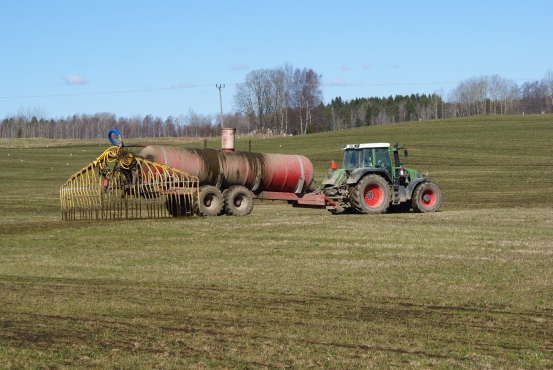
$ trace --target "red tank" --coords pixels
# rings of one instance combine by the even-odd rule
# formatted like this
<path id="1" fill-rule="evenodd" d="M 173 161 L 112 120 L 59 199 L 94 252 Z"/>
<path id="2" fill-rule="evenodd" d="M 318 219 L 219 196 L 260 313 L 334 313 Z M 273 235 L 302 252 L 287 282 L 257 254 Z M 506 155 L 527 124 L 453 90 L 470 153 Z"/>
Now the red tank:
<path id="1" fill-rule="evenodd" d="M 312 183 L 314 174 L 313 166 L 309 158 L 299 155 L 268 154 L 244 152 L 231 152 L 209 149 L 192 149 L 153 145 L 145 148 L 139 153 L 141 157 L 177 168 L 199 178 L 201 185 L 213 185 L 223 190 L 234 185 L 241 185 L 253 191 L 267 191 L 297 193 L 304 193 Z"/>

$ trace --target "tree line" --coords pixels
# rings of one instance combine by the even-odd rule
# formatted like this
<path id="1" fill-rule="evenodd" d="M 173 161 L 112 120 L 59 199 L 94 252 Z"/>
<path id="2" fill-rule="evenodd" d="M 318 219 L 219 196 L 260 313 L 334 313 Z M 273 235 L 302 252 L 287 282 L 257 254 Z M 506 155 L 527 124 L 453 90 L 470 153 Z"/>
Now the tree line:
<path id="1" fill-rule="evenodd" d="M 234 97 L 235 109 L 246 117 L 248 124 L 257 131 L 263 132 L 268 131 L 280 134 L 285 134 L 291 132 L 298 134 L 306 134 L 313 125 L 313 112 L 322 102 L 323 96 L 322 87 L 322 75 L 318 74 L 311 69 L 303 68 L 295 68 L 290 64 L 285 64 L 273 69 L 264 69 L 252 71 L 246 75 L 245 82 L 237 85 Z"/>
<path id="2" fill-rule="evenodd" d="M 512 80 L 501 77 L 497 75 L 477 77 L 464 80 L 449 93 L 447 113 L 449 117 L 459 117 L 475 115 L 502 114 L 538 114 L 553 113 L 553 71 L 549 70 L 543 79 L 534 81 L 528 81 L 519 86 Z"/>
<path id="3" fill-rule="evenodd" d="M 358 98 L 348 101 L 343 101 L 340 96 L 334 99 L 328 104 L 320 107 L 320 125 L 316 127 L 317 131 L 329 131 L 364 126 L 380 125 L 384 124 L 411 121 L 434 119 L 444 118 L 444 102 L 440 94 L 435 93 L 427 95 L 425 94 L 397 95 L 394 97 L 390 96 L 386 98 L 373 97 L 369 98 Z"/>
<path id="4" fill-rule="evenodd" d="M 150 115 L 117 118 L 113 113 L 97 113 L 92 115 L 82 114 L 77 114 L 65 118 L 51 119 L 46 118 L 34 110 L 21 110 L 15 115 L 3 119 L 0 126 L 0 137 L 5 138 L 21 137 L 26 138 L 75 139 L 95 139 L 104 138 L 109 129 L 116 128 L 127 137 L 131 138 L 152 137 L 186 137 L 191 136 L 204 137 L 216 135 L 212 122 L 214 118 L 197 114 L 192 111 L 187 116 L 181 115 L 177 117 L 170 116 L 164 119 Z"/>
<path id="5" fill-rule="evenodd" d="M 340 96 L 334 99 L 315 113 L 319 118 L 315 127 L 316 131 L 326 131 L 370 125 L 378 125 L 399 122 L 486 115 L 548 114 L 553 112 L 553 71 L 549 69 L 542 80 L 524 82 L 520 87 L 512 80 L 495 75 L 470 78 L 463 80 L 445 96 L 442 90 L 429 94 L 422 94 L 400 95 L 385 97 L 358 98 L 348 101 L 343 101 Z"/>
<path id="6" fill-rule="evenodd" d="M 482 115 L 537 114 L 553 113 L 553 70 L 548 70 L 543 79 L 526 82 L 519 86 L 512 80 L 495 75 L 469 78 L 462 81 L 446 95 L 441 91 L 425 94 L 400 95 L 385 97 L 358 98 L 347 101 L 338 96 L 326 104 L 323 103 L 322 76 L 309 68 L 295 68 L 288 63 L 273 69 L 259 69 L 247 74 L 244 82 L 237 85 L 234 96 L 234 111 L 223 116 L 224 126 L 236 128 L 239 135 L 256 133 L 285 135 L 290 134 L 304 134 L 364 126 L 378 125 L 402 122 Z M 63 118 L 48 118 L 42 109 L 21 109 L 15 114 L 6 116 L 0 123 L 0 138 L 100 139 L 104 137 L 109 129 L 116 128 L 127 138 L 158 137 L 210 137 L 220 135 L 219 114 L 203 115 L 191 110 L 186 114 L 164 118 L 152 115 L 125 117 L 118 117 L 111 113 L 77 114 Z"/>

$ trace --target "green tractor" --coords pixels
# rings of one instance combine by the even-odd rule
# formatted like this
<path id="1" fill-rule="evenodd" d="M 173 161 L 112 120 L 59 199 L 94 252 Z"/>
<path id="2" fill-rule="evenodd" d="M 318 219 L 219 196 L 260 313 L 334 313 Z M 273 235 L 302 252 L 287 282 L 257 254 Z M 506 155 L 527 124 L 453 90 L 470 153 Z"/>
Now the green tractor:
<path id="1" fill-rule="evenodd" d="M 398 148 L 398 143 L 391 147 L 389 143 L 366 143 L 364 144 L 349 144 L 342 147 L 345 150 L 343 168 L 339 170 L 333 162 L 330 170 L 323 181 L 325 195 L 330 204 L 327 208 L 331 212 L 336 214 L 351 211 L 368 214 L 379 214 L 391 210 L 407 212 L 412 208 L 416 212 L 435 212 L 440 208 L 442 201 L 441 189 L 429 178 L 414 169 L 405 168 L 400 161 L 399 151 L 404 150 L 404 157 L 408 156 L 407 148 Z"/>

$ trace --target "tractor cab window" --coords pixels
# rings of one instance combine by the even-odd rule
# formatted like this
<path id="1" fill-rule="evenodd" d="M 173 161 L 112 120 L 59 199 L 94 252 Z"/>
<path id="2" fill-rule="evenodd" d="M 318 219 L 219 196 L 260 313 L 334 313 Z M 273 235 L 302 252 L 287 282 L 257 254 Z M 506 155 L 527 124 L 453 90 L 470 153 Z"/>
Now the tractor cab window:
<path id="1" fill-rule="evenodd" d="M 376 166 L 385 169 L 390 173 L 391 173 L 391 167 L 390 156 L 387 148 L 376 148 L 375 151 Z"/>
<path id="2" fill-rule="evenodd" d="M 368 148 L 361 150 L 361 167 L 365 168 L 369 167 L 373 167 L 372 156 L 372 149 Z"/>
<path id="3" fill-rule="evenodd" d="M 353 169 L 357 167 L 358 160 L 358 150 L 353 149 L 349 149 L 345 151 L 343 167 L 349 170 Z"/>

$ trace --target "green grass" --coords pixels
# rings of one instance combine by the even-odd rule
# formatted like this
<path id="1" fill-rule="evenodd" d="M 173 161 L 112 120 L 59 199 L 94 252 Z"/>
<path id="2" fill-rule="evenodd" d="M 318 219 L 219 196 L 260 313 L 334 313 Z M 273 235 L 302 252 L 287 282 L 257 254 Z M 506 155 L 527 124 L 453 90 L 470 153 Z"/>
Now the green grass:
<path id="1" fill-rule="evenodd" d="M 280 202 L 258 202 L 250 216 L 173 220 L 95 221 L 62 222 L 59 207 L 58 187 L 107 147 L 88 143 L 44 147 L 43 143 L 0 150 L 2 192 L 0 202 L 0 368 L 145 368 L 449 368 L 553 368 L 553 270 L 552 253 L 553 228 L 551 146 L 553 119 L 548 116 L 520 116 L 400 124 L 297 137 L 254 138 L 251 145 L 254 151 L 304 154 L 314 161 L 317 181 L 321 181 L 331 159 L 341 160 L 341 143 L 397 141 L 410 147 L 405 165 L 429 172 L 444 191 L 444 207 L 436 214 L 332 215 L 323 210 L 293 208 Z M 200 142 L 181 145 L 200 147 Z"/>

